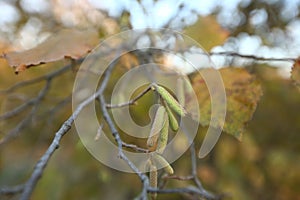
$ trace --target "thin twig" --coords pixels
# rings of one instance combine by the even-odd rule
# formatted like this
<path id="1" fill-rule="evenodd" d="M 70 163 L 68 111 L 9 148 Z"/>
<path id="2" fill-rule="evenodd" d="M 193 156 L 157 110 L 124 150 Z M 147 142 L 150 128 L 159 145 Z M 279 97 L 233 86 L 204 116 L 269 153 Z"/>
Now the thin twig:
<path id="1" fill-rule="evenodd" d="M 132 105 L 136 105 L 137 101 L 147 93 L 151 90 L 151 86 L 149 86 L 144 90 L 137 96 L 131 100 L 127 102 L 122 103 L 113 105 L 111 104 L 106 104 L 106 107 L 111 109 L 114 108 L 119 108 Z"/>
<path id="2" fill-rule="evenodd" d="M 219 199 L 219 197 L 214 195 L 209 192 L 205 190 L 200 181 L 197 175 L 197 158 L 195 148 L 194 142 L 192 142 L 190 148 L 191 157 L 192 171 L 192 176 L 194 177 L 193 179 L 197 187 L 201 192 L 203 194 L 209 199 Z"/>
<path id="3" fill-rule="evenodd" d="M 101 123 L 94 138 L 95 141 L 99 140 L 103 132 L 102 133 L 103 125 L 102 123 Z"/>
<path id="4" fill-rule="evenodd" d="M 278 61 L 295 62 L 296 58 L 271 58 L 263 57 L 252 55 L 246 55 L 240 54 L 236 52 L 232 52 L 228 51 L 230 52 L 209 52 L 209 55 L 212 56 L 223 56 L 238 57 L 242 58 L 251 59 L 257 61 Z"/>
<path id="5" fill-rule="evenodd" d="M 199 179 L 198 180 L 197 171 L 197 161 L 195 149 L 194 143 L 193 141 L 190 147 L 191 159 L 192 169 L 191 169 L 193 177 L 194 177 L 194 181 L 198 188 L 202 190 L 204 190 L 204 189 Z"/>
<path id="6" fill-rule="evenodd" d="M 0 116 L 0 121 L 8 119 L 15 116 L 23 111 L 27 108 L 32 105 L 36 102 L 36 98 L 34 98 L 27 101 L 21 105 L 1 115 Z"/>
<path id="7" fill-rule="evenodd" d="M 34 79 L 29 80 L 25 81 L 19 82 L 15 84 L 9 88 L 4 90 L 0 90 L 0 94 L 6 94 L 12 92 L 17 89 L 23 87 L 40 82 L 42 81 L 51 79 L 66 72 L 73 67 L 73 64 L 70 64 L 63 67 L 48 74 L 44 75 L 41 76 Z M 83 59 L 78 59 L 76 63 L 79 63 L 83 61 Z"/>
<path id="8" fill-rule="evenodd" d="M 208 199 L 218 199 L 218 196 L 213 195 L 205 190 L 197 176 L 197 163 L 195 150 L 193 142 L 190 148 L 191 152 L 192 172 L 192 176 L 180 177 L 182 176 L 171 176 L 166 178 L 181 180 L 189 180 L 193 179 L 197 187 L 176 188 L 170 189 L 160 189 L 149 187 L 149 178 L 137 168 L 132 161 L 127 158 L 123 151 L 123 147 L 129 148 L 146 153 L 148 151 L 135 145 L 123 142 L 108 112 L 107 108 L 115 108 L 132 105 L 150 90 L 150 86 L 138 96 L 126 103 L 115 105 L 106 104 L 104 97 L 104 91 L 107 85 L 113 67 L 113 64 L 105 71 L 103 80 L 98 91 L 93 95 L 81 103 L 67 120 L 63 124 L 57 132 L 46 152 L 41 157 L 37 163 L 30 177 L 25 184 L 8 188 L 4 188 L 0 189 L 0 194 L 14 194 L 22 192 L 20 200 L 28 200 L 41 177 L 51 157 L 57 148 L 58 148 L 62 138 L 70 129 L 72 124 L 83 108 L 97 98 L 99 98 L 103 116 L 109 127 L 114 138 L 118 145 L 119 153 L 120 158 L 124 160 L 128 165 L 139 177 L 143 185 L 142 191 L 138 199 L 147 199 L 147 192 L 154 193 L 188 193 L 197 194 Z M 28 105 L 34 105 L 28 117 L 17 126 L 16 132 L 19 132 L 23 125 L 31 119 L 36 110 L 39 103 L 44 97 L 47 92 L 50 85 L 51 79 L 67 71 L 67 70 L 73 66 L 71 64 L 49 74 L 27 81 L 20 82 L 5 90 L 0 91 L 0 94 L 8 93 L 22 87 L 46 80 L 47 80 L 45 88 L 41 90 L 38 96 L 29 103 L 25 103 L 25 107 Z M 267 58 L 250 55 L 242 55 L 235 52 L 222 52 L 218 53 L 210 53 L 210 55 L 219 56 L 227 56 L 238 57 L 260 61 L 281 61 L 294 62 L 296 58 Z M 19 106 L 15 111 L 14 115 L 21 112 L 24 108 Z M 0 116 L 5 119 L 13 115 L 12 113 Z M 81 62 L 83 59 L 77 61 Z"/>
<path id="9" fill-rule="evenodd" d="M 24 185 L 18 185 L 16 186 L 10 187 L 6 187 L 0 188 L 0 194 L 3 195 L 12 195 L 17 194 L 22 192 L 24 188 Z"/>
<path id="10" fill-rule="evenodd" d="M 41 177 L 44 171 L 44 170 L 48 163 L 52 155 L 59 146 L 61 140 L 64 135 L 70 130 L 71 126 L 76 118 L 84 107 L 85 107 L 93 101 L 99 95 L 99 91 L 96 92 L 96 93 L 78 105 L 78 106 L 71 116 L 67 119 L 56 133 L 54 138 L 47 150 L 40 159 L 35 166 L 34 170 L 31 176 L 27 182 L 25 183 L 23 192 L 22 193 L 20 200 L 28 200 L 30 197 L 37 183 Z"/>
<path id="11" fill-rule="evenodd" d="M 136 105 L 136 102 L 133 102 L 131 99 L 130 101 L 122 103 L 116 104 L 106 104 L 106 107 L 110 109 L 117 108 L 128 107 L 126 106 Z"/>
<path id="12" fill-rule="evenodd" d="M 33 105 L 33 106 L 30 112 L 17 126 L 3 137 L 0 141 L 0 146 L 7 142 L 12 138 L 16 136 L 25 126 L 27 126 L 30 121 L 35 113 L 36 113 L 39 104 L 45 96 L 49 90 L 50 88 L 51 79 L 47 81 L 45 86 L 44 87 L 39 93 L 37 97 L 31 100 Z"/>
<path id="13" fill-rule="evenodd" d="M 149 187 L 148 190 L 148 192 L 153 193 L 159 193 L 164 194 L 177 193 L 181 194 L 183 193 L 196 194 L 203 198 L 211 200 L 216 200 L 220 198 L 218 197 L 213 197 L 209 196 L 205 193 L 199 189 L 195 187 L 191 186 L 189 187 L 181 188 L 163 189 L 153 188 Z"/>
<path id="14" fill-rule="evenodd" d="M 192 168 L 191 166 L 192 175 L 184 176 L 179 176 L 175 175 L 171 176 L 164 176 L 163 175 L 162 180 L 166 181 L 170 179 L 176 179 L 174 180 L 184 181 L 193 180 L 196 185 L 196 187 L 192 186 L 184 188 L 182 188 L 162 189 L 161 186 L 159 189 L 149 188 L 148 192 L 167 193 L 186 193 L 195 194 L 203 198 L 208 199 L 215 200 L 220 199 L 220 196 L 212 194 L 203 188 L 203 187 L 197 175 L 197 159 L 194 144 L 192 141 L 190 148 L 191 154 L 191 158 Z"/>
<path id="15" fill-rule="evenodd" d="M 189 176 L 181 176 L 173 175 L 171 176 L 167 175 L 162 177 L 164 179 L 171 179 L 183 181 L 193 180 L 194 178 L 195 177 L 191 175 Z"/>
<path id="16" fill-rule="evenodd" d="M 101 83 L 99 90 L 99 96 L 100 106 L 103 116 L 104 119 L 107 123 L 116 142 L 117 142 L 119 153 L 120 158 L 124 160 L 133 171 L 138 175 L 140 179 L 143 184 L 143 187 L 142 192 L 140 196 L 140 199 L 145 200 L 147 199 L 147 189 L 149 185 L 149 181 L 148 177 L 144 174 L 136 167 L 132 161 L 127 158 L 122 149 L 122 140 L 119 133 L 116 128 L 110 116 L 106 106 L 107 105 L 104 96 L 104 92 L 105 90 L 111 74 L 111 72 L 115 66 L 114 62 L 110 64 L 106 70 L 103 75 L 104 77 Z"/>
<path id="17" fill-rule="evenodd" d="M 137 145 L 132 144 L 128 144 L 122 141 L 122 145 L 123 147 L 132 149 L 138 152 L 147 153 L 151 152 L 147 149 L 142 148 L 137 146 Z"/>

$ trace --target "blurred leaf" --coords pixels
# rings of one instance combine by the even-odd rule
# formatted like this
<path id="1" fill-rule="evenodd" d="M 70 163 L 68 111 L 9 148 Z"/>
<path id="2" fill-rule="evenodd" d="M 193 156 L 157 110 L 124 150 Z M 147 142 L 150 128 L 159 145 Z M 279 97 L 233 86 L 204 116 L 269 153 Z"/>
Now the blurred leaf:
<path id="1" fill-rule="evenodd" d="M 300 89 L 300 58 L 298 58 L 295 62 L 292 69 L 291 74 L 291 79 L 295 82 L 296 86 Z"/>
<path id="2" fill-rule="evenodd" d="M 15 68 L 16 73 L 23 71 L 32 66 L 55 61 L 60 60 L 64 58 L 70 58 L 77 59 L 81 57 L 85 54 L 90 51 L 96 46 L 98 39 L 98 35 L 97 31 L 92 29 L 88 30 L 63 29 L 58 32 L 50 37 L 45 41 L 40 44 L 34 48 L 21 52 L 11 52 L 7 53 L 3 56 L 8 62 L 10 66 Z"/>
<path id="3" fill-rule="evenodd" d="M 126 53 L 122 55 L 119 59 L 121 60 L 119 61 L 122 67 L 124 67 L 128 70 L 129 70 L 134 67 L 139 65 L 139 63 L 138 59 L 134 54 L 129 52 L 130 53 Z"/>
<path id="4" fill-rule="evenodd" d="M 222 44 L 223 44 L 229 35 L 229 32 L 225 30 L 220 26 L 215 18 L 211 16 L 207 16 L 209 17 L 200 17 L 197 22 L 193 25 L 185 29 L 184 33 L 189 36 L 191 37 L 198 42 L 204 47 L 204 49 L 208 51 L 215 46 Z"/>
<path id="5" fill-rule="evenodd" d="M 262 94 L 262 90 L 260 86 L 255 79 L 253 75 L 249 74 L 245 69 L 237 68 L 224 68 L 219 70 L 223 79 L 225 90 L 226 90 L 227 102 L 226 118 L 225 123 L 223 130 L 227 133 L 234 136 L 241 141 L 243 131 L 245 126 L 249 120 L 251 120 L 253 114 L 256 109 L 259 100 Z M 203 126 L 208 126 L 210 122 L 211 118 L 211 101 L 206 84 L 204 80 L 200 74 L 196 74 L 192 79 L 192 84 L 195 92 L 197 96 L 200 107 L 200 124 Z M 206 70 L 213 70 L 211 69 L 203 69 Z"/>

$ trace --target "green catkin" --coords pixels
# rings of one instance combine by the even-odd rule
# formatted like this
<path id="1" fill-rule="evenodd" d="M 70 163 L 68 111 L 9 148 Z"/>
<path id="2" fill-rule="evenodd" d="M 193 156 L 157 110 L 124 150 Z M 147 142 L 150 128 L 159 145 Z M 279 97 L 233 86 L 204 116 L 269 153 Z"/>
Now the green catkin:
<path id="1" fill-rule="evenodd" d="M 177 80 L 176 85 L 176 95 L 178 100 L 181 105 L 185 105 L 185 83 L 183 77 L 179 77 Z"/>
<path id="2" fill-rule="evenodd" d="M 158 139 L 156 151 L 157 153 L 162 154 L 165 149 L 167 145 L 168 139 L 169 124 L 169 120 L 167 115 L 165 115 L 164 123 L 163 128 L 162 128 Z"/>
<path id="3" fill-rule="evenodd" d="M 150 186 L 154 188 L 157 188 L 157 179 L 158 177 L 157 170 L 156 166 L 152 165 L 150 167 L 150 171 L 149 176 Z M 151 196 L 152 200 L 155 200 L 157 196 L 157 193 L 151 193 Z"/>
<path id="4" fill-rule="evenodd" d="M 147 141 L 147 145 L 148 147 L 152 147 L 156 145 L 157 143 L 158 137 L 159 139 L 159 134 L 162 129 L 164 125 L 164 123 L 166 112 L 164 107 L 163 106 L 159 106 L 156 112 L 152 126 L 150 132 L 150 134 Z"/>
<path id="5" fill-rule="evenodd" d="M 156 84 L 153 84 L 153 89 L 157 91 L 161 97 L 162 97 L 172 110 L 174 110 L 177 114 L 181 116 L 185 116 L 186 115 L 186 111 L 185 110 L 171 94 L 163 87 Z"/>
<path id="6" fill-rule="evenodd" d="M 148 159 L 145 164 L 144 168 L 145 172 L 151 171 L 150 170 L 152 163 L 150 159 Z"/>
<path id="7" fill-rule="evenodd" d="M 176 132 L 177 130 L 178 132 L 179 126 L 179 125 L 176 118 L 172 112 L 167 104 L 165 104 L 166 111 L 168 115 L 169 123 L 171 129 Z"/>
<path id="8" fill-rule="evenodd" d="M 154 155 L 153 153 L 153 158 L 156 163 L 164 167 L 164 170 L 169 174 L 173 174 L 174 172 L 173 168 L 171 166 L 167 161 L 166 159 L 159 155 L 160 154 L 155 153 Z"/>

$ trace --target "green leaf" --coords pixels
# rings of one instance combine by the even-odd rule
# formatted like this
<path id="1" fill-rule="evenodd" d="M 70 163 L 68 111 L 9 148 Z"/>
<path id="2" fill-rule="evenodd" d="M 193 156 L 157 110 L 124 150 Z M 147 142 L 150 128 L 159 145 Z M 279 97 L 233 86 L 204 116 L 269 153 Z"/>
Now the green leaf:
<path id="1" fill-rule="evenodd" d="M 222 130 L 240 140 L 242 139 L 242 134 L 247 123 L 252 117 L 255 110 L 256 110 L 257 104 L 262 94 L 262 90 L 260 84 L 256 81 L 254 76 L 248 73 L 245 69 L 237 68 L 229 67 L 231 68 L 225 68 L 218 70 L 221 74 L 223 80 L 226 93 L 227 102 L 226 117 L 224 126 Z M 200 108 L 200 124 L 203 126 L 207 126 L 210 124 L 211 114 L 211 101 L 209 93 L 206 84 L 204 80 L 200 74 L 192 74 L 192 82 L 193 88 L 197 96 Z M 213 70 L 211 69 L 203 69 L 206 70 Z"/>

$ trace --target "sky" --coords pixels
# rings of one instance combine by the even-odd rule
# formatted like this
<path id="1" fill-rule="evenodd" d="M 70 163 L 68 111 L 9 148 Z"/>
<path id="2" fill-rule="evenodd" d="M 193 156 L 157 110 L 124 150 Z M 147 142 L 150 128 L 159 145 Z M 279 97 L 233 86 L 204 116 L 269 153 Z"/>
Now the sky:
<path id="1" fill-rule="evenodd" d="M 207 16 L 217 9 L 220 9 L 217 18 L 220 25 L 230 29 L 238 26 L 242 21 L 245 16 L 237 8 L 238 6 L 243 7 L 249 4 L 251 0 L 201 0 L 197 1 L 175 0 L 159 0 L 155 2 L 152 0 L 141 0 L 140 3 L 135 0 L 111 0 L 107 1 L 91 0 L 63 0 L 63 6 L 70 6 L 76 2 L 84 4 L 88 1 L 93 8 L 106 11 L 109 16 L 117 18 L 125 11 L 130 13 L 130 22 L 133 28 L 159 28 L 163 27 L 171 21 L 170 28 L 180 30 L 195 23 L 199 16 Z M 300 20 L 296 17 L 287 27 L 285 31 L 278 29 L 271 30 L 267 38 L 272 43 L 272 47 L 264 45 L 261 38 L 255 35 L 250 35 L 246 33 L 241 33 L 236 37 L 228 39 L 223 45 L 217 46 L 212 49 L 213 52 L 232 51 L 244 54 L 251 54 L 263 57 L 296 57 L 300 55 Z M 14 5 L 17 0 L 0 0 L 0 35 L 0 39 L 5 40 L 4 35 L 10 40 L 14 40 L 15 45 L 19 44 L 19 47 L 26 49 L 33 47 L 37 43 L 49 36 L 49 33 L 41 33 L 43 23 L 37 18 L 30 18 L 28 22 L 23 27 L 17 38 L 11 36 L 15 29 L 15 24 L 21 20 L 21 16 L 19 11 Z M 43 14 L 49 12 L 51 5 L 50 1 L 44 0 L 20 0 L 20 5 L 25 12 L 31 14 Z M 282 19 L 286 19 L 293 18 L 299 14 L 300 0 L 281 0 L 285 2 L 280 15 Z M 263 9 L 256 9 L 251 15 L 251 24 L 254 26 L 262 26 L 268 17 L 267 12 Z M 70 10 L 66 9 L 63 22 L 69 25 L 77 21 Z M 283 67 L 284 71 L 290 71 L 290 63 L 284 63 L 274 62 L 273 65 Z M 225 60 L 219 57 L 212 57 L 214 63 L 218 66 L 224 65 Z M 279 0 L 260 0 L 273 4 Z M 74 18 L 72 22 L 67 20 Z"/>

